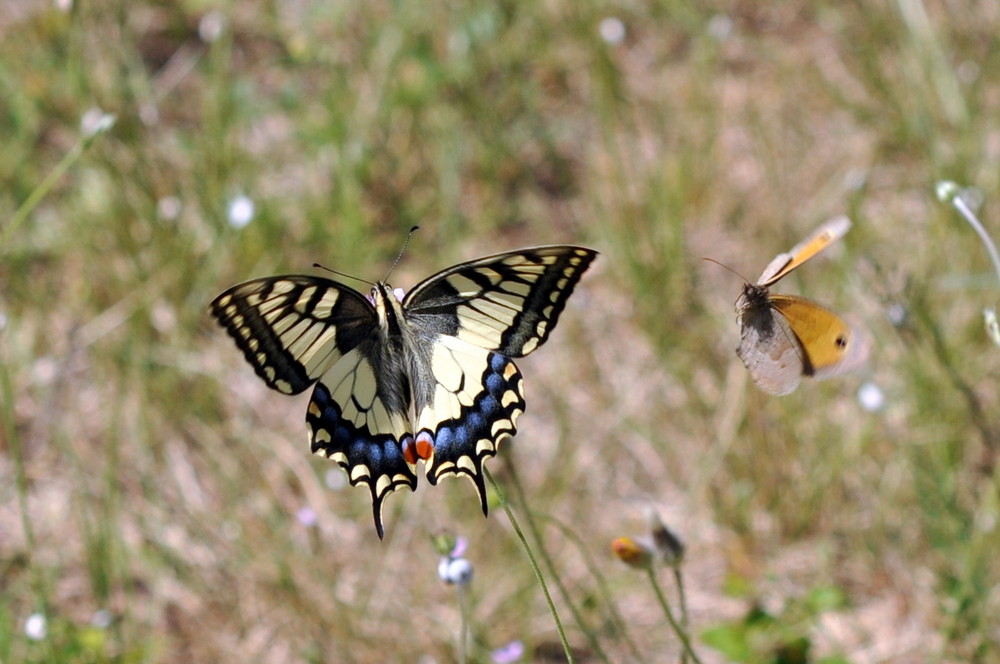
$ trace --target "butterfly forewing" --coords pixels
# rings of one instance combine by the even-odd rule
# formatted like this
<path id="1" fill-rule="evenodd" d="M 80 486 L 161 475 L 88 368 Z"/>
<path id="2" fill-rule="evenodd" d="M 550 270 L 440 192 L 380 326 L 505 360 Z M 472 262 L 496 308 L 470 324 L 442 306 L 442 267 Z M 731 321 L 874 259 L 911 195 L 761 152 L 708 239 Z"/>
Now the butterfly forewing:
<path id="1" fill-rule="evenodd" d="M 757 385 L 766 392 L 776 395 L 783 395 L 792 392 L 799 384 L 804 371 L 803 350 L 800 343 L 783 316 L 776 314 L 769 301 L 771 296 L 765 288 L 747 284 L 738 302 L 741 338 L 737 354 L 746 366 Z"/>
<path id="2" fill-rule="evenodd" d="M 359 293 L 327 279 L 291 275 L 253 280 L 230 288 L 211 303 L 212 313 L 235 341 L 257 373 L 269 386 L 287 394 L 296 394 L 304 391 L 347 352 L 373 334 L 378 326 L 374 307 Z"/>
<path id="3" fill-rule="evenodd" d="M 549 246 L 496 255 L 461 264 L 437 274 L 417 285 L 404 300 L 406 315 L 416 326 L 445 335 L 455 336 L 471 344 L 512 357 L 520 357 L 528 354 L 544 343 L 555 326 L 568 298 L 582 275 L 597 254 L 591 249 L 568 246 Z"/>
<path id="4" fill-rule="evenodd" d="M 806 238 L 788 251 L 775 257 L 763 271 L 757 282 L 759 286 L 768 286 L 772 285 L 789 273 L 825 249 L 831 244 L 845 235 L 852 225 L 850 219 L 844 215 L 830 220 L 822 225 Z"/>

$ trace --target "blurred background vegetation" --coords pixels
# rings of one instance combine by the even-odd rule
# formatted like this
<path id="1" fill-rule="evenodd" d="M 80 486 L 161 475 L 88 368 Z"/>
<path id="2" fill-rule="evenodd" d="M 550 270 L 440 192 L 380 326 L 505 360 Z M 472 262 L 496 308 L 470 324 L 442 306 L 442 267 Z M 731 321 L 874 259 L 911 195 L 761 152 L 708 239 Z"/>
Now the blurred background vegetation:
<path id="1" fill-rule="evenodd" d="M 454 262 L 531 244 L 580 243 L 601 250 L 545 349 L 521 362 L 529 401 L 518 435 L 488 466 L 508 488 L 515 471 L 565 592 L 556 596 L 577 661 L 677 662 L 679 649 L 643 576 L 611 556 L 612 539 L 645 531 L 644 510 L 654 507 L 688 547 L 683 569 L 694 646 L 705 661 L 1000 662 L 1000 581 L 996 458 L 1000 441 L 1000 351 L 984 334 L 981 312 L 999 293 L 983 247 L 957 213 L 934 197 L 934 182 L 946 178 L 977 189 L 988 228 L 1000 218 L 1000 5 L 995 0 L 866 2 L 385 2 L 246 1 L 104 2 L 5 0 L 0 18 L 0 662 L 455 662 L 461 604 L 437 577 L 432 535 L 445 530 L 469 539 L 471 662 L 514 640 L 525 644 L 524 662 L 561 659 L 551 615 L 502 510 L 484 520 L 470 485 L 452 481 L 387 500 L 385 542 L 374 535 L 367 493 L 346 487 L 337 466 L 309 455 L 304 420 L 307 399 L 270 393 L 207 313 L 207 303 L 227 286 L 254 277 L 308 271 L 314 260 L 373 281 L 384 276 L 410 225 L 421 224 L 392 280 L 403 288 Z M 856 224 L 845 240 L 782 282 L 780 290 L 814 297 L 869 327 L 877 346 L 869 369 L 774 399 L 756 390 L 733 352 L 739 337 L 733 307 L 742 280 L 701 257 L 717 259 L 750 278 L 825 219 L 845 212 Z"/>

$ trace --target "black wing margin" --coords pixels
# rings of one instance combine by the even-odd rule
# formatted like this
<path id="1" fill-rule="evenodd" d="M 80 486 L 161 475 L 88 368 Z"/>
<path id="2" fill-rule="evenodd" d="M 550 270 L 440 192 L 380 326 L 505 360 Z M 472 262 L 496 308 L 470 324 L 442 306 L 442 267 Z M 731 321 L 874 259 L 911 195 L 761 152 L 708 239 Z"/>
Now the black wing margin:
<path id="1" fill-rule="evenodd" d="M 453 336 L 486 350 L 492 350 L 508 357 L 523 357 L 545 343 L 580 278 L 597 255 L 597 251 L 577 246 L 555 245 L 530 248 L 491 256 L 458 265 L 430 277 L 410 291 L 403 303 L 407 318 L 416 326 L 427 332 Z"/>

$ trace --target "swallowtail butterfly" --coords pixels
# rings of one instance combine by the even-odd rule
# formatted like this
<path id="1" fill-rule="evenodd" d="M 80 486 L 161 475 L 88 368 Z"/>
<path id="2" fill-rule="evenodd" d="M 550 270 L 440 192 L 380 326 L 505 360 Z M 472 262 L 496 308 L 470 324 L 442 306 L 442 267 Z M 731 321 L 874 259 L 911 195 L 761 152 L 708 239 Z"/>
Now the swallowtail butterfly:
<path id="1" fill-rule="evenodd" d="M 466 475 L 476 486 L 484 514 L 488 512 L 482 462 L 496 454 L 499 442 L 516 433 L 516 421 L 525 408 L 521 375 L 512 360 L 530 353 L 547 341 L 571 293 L 598 252 L 577 246 L 540 246 L 494 255 L 455 265 L 422 281 L 400 300 L 387 283 L 376 283 L 368 297 L 332 279 L 314 276 L 290 275 L 251 280 L 228 289 L 212 302 L 211 311 L 268 386 L 286 394 L 296 394 L 314 386 L 306 417 L 313 452 L 336 461 L 344 468 L 352 485 L 365 484 L 371 491 L 376 531 L 383 537 L 382 504 L 387 495 L 401 487 L 416 488 L 415 464 L 422 460 L 431 485 L 447 475 Z"/>

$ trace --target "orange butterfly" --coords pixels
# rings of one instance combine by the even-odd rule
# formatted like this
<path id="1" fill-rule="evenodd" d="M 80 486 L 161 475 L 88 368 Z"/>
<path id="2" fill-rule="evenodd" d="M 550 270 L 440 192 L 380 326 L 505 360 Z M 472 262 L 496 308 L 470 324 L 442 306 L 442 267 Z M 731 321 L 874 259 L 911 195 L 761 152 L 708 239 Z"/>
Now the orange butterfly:
<path id="1" fill-rule="evenodd" d="M 856 368 L 867 360 L 871 346 L 866 334 L 850 325 L 838 315 L 813 301 L 798 296 L 769 293 L 769 287 L 843 236 L 851 227 L 850 219 L 842 216 L 827 222 L 788 252 L 780 254 L 767 266 L 755 284 L 746 284 L 736 303 L 742 338 L 736 351 L 758 386 L 765 391 L 777 395 L 789 394 L 798 386 L 802 376 L 828 378 Z"/>

